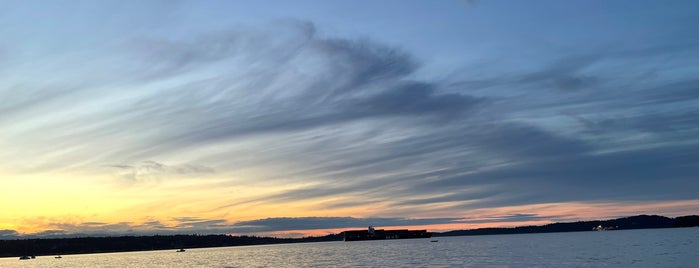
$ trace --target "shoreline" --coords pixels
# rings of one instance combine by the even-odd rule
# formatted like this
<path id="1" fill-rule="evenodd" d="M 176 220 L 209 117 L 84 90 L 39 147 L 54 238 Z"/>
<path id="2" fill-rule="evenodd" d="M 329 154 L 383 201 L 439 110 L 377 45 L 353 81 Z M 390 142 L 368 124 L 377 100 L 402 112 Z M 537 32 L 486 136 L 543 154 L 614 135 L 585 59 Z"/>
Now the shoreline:
<path id="1" fill-rule="evenodd" d="M 168 250 L 186 249 L 283 244 L 342 241 L 343 233 L 316 237 L 286 238 L 247 236 L 217 235 L 164 235 L 142 236 L 77 237 L 69 238 L 40 238 L 4 240 L 0 240 L 0 258 L 7 258 L 23 256 L 46 256 L 109 253 Z M 433 233 L 433 237 L 520 234 L 569 232 L 593 231 L 598 226 L 610 226 L 617 230 L 678 228 L 699 226 L 699 216 L 694 215 L 671 218 L 653 215 L 641 215 L 629 217 L 607 220 L 555 223 L 537 226 L 524 226 L 509 228 L 484 228 L 465 230 L 457 230 L 439 233 Z"/>

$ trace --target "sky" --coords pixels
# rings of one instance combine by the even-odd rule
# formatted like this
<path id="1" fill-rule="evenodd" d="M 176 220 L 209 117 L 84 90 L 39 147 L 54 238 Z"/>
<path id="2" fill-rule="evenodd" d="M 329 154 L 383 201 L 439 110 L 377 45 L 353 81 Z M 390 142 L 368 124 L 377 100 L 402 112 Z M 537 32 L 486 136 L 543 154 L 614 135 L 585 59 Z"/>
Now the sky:
<path id="1" fill-rule="evenodd" d="M 699 1 L 414 1 L 410 0 L 354 1 L 57 1 L 4 1 L 0 19 L 0 238 L 141 234 L 256 234 L 282 236 L 320 235 L 369 226 L 426 229 L 432 231 L 541 224 L 651 214 L 674 217 L 699 213 L 699 40 L 696 30 Z"/>

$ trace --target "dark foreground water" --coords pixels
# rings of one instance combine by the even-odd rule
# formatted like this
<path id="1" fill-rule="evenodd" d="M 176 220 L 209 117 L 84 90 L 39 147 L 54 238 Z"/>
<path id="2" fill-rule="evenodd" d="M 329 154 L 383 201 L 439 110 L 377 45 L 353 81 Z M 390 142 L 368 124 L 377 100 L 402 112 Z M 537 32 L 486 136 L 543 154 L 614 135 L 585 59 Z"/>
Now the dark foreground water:
<path id="1" fill-rule="evenodd" d="M 52 256 L 39 256 L 33 260 L 19 260 L 15 258 L 0 258 L 0 267 L 699 267 L 699 228 L 665 229 L 535 234 L 450 237 L 438 237 L 431 239 L 420 239 L 350 242 L 331 242 L 199 249 L 190 249 L 183 253 L 176 253 L 175 250 L 142 252 L 74 255 L 64 255 L 62 259 L 56 259 Z"/>

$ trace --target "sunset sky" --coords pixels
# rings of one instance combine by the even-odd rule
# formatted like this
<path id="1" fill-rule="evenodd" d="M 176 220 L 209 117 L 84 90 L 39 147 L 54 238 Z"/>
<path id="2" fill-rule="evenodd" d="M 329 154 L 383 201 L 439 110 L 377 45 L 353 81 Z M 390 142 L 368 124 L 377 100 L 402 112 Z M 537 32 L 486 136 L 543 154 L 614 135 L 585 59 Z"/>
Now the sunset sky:
<path id="1" fill-rule="evenodd" d="M 284 235 L 323 234 L 373 225 L 379 228 L 417 228 L 435 231 L 611 218 L 643 214 L 674 216 L 699 214 L 699 1 L 459 1 L 455 0 L 277 1 L 56 1 L 3 1 L 0 16 L 0 239 L 73 235 L 209 233 Z"/>

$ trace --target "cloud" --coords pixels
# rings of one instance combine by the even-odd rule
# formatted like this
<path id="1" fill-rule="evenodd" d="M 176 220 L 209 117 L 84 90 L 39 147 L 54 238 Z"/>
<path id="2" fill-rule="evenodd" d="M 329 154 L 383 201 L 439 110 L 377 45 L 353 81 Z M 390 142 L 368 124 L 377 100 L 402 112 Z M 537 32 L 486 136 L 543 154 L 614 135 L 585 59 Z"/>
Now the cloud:
<path id="1" fill-rule="evenodd" d="M 565 57 L 541 70 L 524 75 L 513 82 L 526 84 L 531 83 L 539 85 L 544 85 L 545 88 L 552 88 L 564 90 L 576 90 L 596 85 L 594 84 L 600 79 L 589 75 L 579 74 L 586 68 L 600 61 L 600 55 L 586 55 L 582 56 Z"/>
<path id="2" fill-rule="evenodd" d="M 583 55 L 565 55 L 553 61 L 544 63 L 542 67 L 510 73 L 503 73 L 495 75 L 491 77 L 479 78 L 471 78 L 460 81 L 451 81 L 450 87 L 459 88 L 465 88 L 471 91 L 481 89 L 496 88 L 502 90 L 514 90 L 518 91 L 529 90 L 545 91 L 552 90 L 557 93 L 573 93 L 579 90 L 587 89 L 589 90 L 604 85 L 610 78 L 603 74 L 599 74 L 587 69 L 593 69 L 601 65 L 607 60 L 614 57 L 601 52 L 597 52 Z M 543 95 L 542 92 L 537 95 Z"/>
<path id="3" fill-rule="evenodd" d="M 446 223 L 453 223 L 458 218 L 439 218 L 417 219 L 395 218 L 364 218 L 342 217 L 297 217 L 293 218 L 285 217 L 279 218 L 270 218 L 238 222 L 233 225 L 235 232 L 246 233 L 283 231 L 288 230 L 302 230 L 325 229 L 350 228 L 365 228 L 369 226 L 385 227 L 392 226 L 399 226 L 424 225 Z"/>
<path id="4" fill-rule="evenodd" d="M 19 238 L 20 234 L 15 230 L 3 229 L 4 230 L 0 230 L 0 239 L 7 239 L 7 240 L 11 239 L 15 239 Z"/>
<path id="5" fill-rule="evenodd" d="M 513 165 L 526 164 L 536 165 L 559 159 L 565 159 L 590 152 L 591 146 L 581 141 L 559 136 L 535 127 L 519 124 L 504 124 L 482 123 L 457 126 L 432 131 L 424 131 L 423 135 L 411 136 L 393 141 L 376 144 L 371 148 L 341 155 L 344 161 L 303 171 L 293 176 L 306 177 L 313 176 L 328 177 L 326 182 L 251 200 L 249 202 L 288 202 L 356 194 L 361 194 L 364 200 L 380 200 L 387 196 L 412 202 L 422 198 L 427 204 L 441 198 L 466 200 L 491 194 L 493 190 L 479 189 L 478 193 L 459 194 L 448 198 L 446 193 L 455 193 L 467 186 L 480 187 L 488 187 L 506 182 L 495 178 L 491 180 L 480 179 L 477 175 L 470 176 L 468 180 L 461 180 L 464 173 L 475 174 L 498 166 L 498 170 Z M 322 163 L 321 159 L 310 158 L 307 163 Z M 427 195 L 431 196 L 441 193 L 443 197 L 419 197 Z M 507 192 L 506 186 L 502 186 L 500 193 Z M 373 177 L 380 176 L 380 180 Z"/>
<path id="6" fill-rule="evenodd" d="M 458 118 L 465 115 L 465 112 L 475 107 L 481 100 L 470 96 L 452 93 L 446 94 L 440 94 L 436 93 L 435 85 L 425 83 L 409 82 L 397 86 L 396 89 L 390 90 L 365 98 L 357 100 L 351 100 L 349 106 L 345 109 L 349 113 L 355 113 L 359 116 L 433 116 L 445 118 Z"/>
<path id="7" fill-rule="evenodd" d="M 142 162 L 198 146 L 263 135 L 276 135 L 373 120 L 397 120 L 411 124 L 455 121 L 470 115 L 483 101 L 462 92 L 447 92 L 434 82 L 414 80 L 413 74 L 421 66 L 411 55 L 398 49 L 365 39 L 333 38 L 320 37 L 315 32 L 313 23 L 297 22 L 284 26 L 274 26 L 261 31 L 235 30 L 206 34 L 186 40 L 159 40 L 152 38 L 130 38 L 127 45 L 110 45 L 96 48 L 97 57 L 80 68 L 65 69 L 63 74 L 52 79 L 53 84 L 67 84 L 63 87 L 46 87 L 31 81 L 25 81 L 20 94 L 13 90 L 0 90 L 0 95 L 12 96 L 10 105 L 0 106 L 7 124 L 25 121 L 25 127 L 16 127 L 7 140 L 32 145 L 8 153 L 40 155 L 27 170 L 50 170 L 59 167 L 119 163 L 114 167 L 127 171 L 131 177 L 148 176 L 165 170 L 157 163 Z M 169 173 L 201 172 L 197 167 L 167 167 Z M 32 115 L 49 111 L 48 115 L 35 124 Z M 71 86 L 78 76 L 91 78 L 77 86 Z M 143 161 L 129 169 L 121 164 Z"/>
<path id="8" fill-rule="evenodd" d="M 515 214 L 507 215 L 484 217 L 485 218 L 472 219 L 466 218 L 457 221 L 460 223 L 485 223 L 502 222 L 515 223 L 519 222 L 540 221 L 551 221 L 555 222 L 565 215 L 549 216 L 542 216 L 537 214 L 531 213 L 519 213 Z"/>
<path id="9" fill-rule="evenodd" d="M 227 224 L 227 220 L 217 219 L 213 220 L 200 218 L 196 217 L 182 217 L 173 219 L 179 223 L 174 228 L 183 229 L 188 229 L 201 230 L 210 229 L 229 228 L 229 225 Z"/>
<path id="10" fill-rule="evenodd" d="M 696 165 L 689 159 L 697 159 L 697 82 L 690 67 L 695 65 L 696 46 L 684 46 L 681 50 L 624 48 L 607 51 L 556 52 L 516 70 L 501 69 L 461 73 L 455 78 L 427 77 L 421 71 L 430 65 L 408 51 L 367 38 L 321 36 L 312 22 L 293 21 L 283 24 L 168 36 L 144 33 L 105 40 L 89 50 L 63 51 L 58 48 L 39 63 L 25 58 L 27 64 L 2 70 L 21 70 L 0 75 L 7 87 L 0 87 L 0 159 L 0 170 L 21 173 L 53 172 L 110 173 L 135 182 L 181 178 L 217 177 L 221 191 L 252 185 L 285 185 L 284 190 L 215 204 L 221 208 L 250 205 L 316 201 L 318 210 L 334 208 L 362 208 L 363 215 L 382 223 L 419 224 L 409 216 L 451 213 L 466 214 L 471 209 L 499 206 L 574 201 L 652 201 L 696 199 Z M 145 223 L 91 223 L 80 226 L 61 225 L 58 229 L 97 232 L 140 230 L 176 231 L 269 230 L 331 226 L 368 225 L 361 218 L 278 218 L 230 224 L 223 219 L 175 218 L 173 227 L 156 220 Z M 535 215 L 514 214 L 501 219 L 537 219 Z M 516 60 L 502 59 L 506 64 L 520 65 Z"/>
<path id="11" fill-rule="evenodd" d="M 214 169 L 209 167 L 198 165 L 189 164 L 171 165 L 167 165 L 154 161 L 143 161 L 135 165 L 128 165 L 122 164 L 110 165 L 110 167 L 118 170 L 118 176 L 134 181 L 140 181 L 154 179 L 158 179 L 166 177 L 189 176 L 197 176 L 199 177 L 214 173 Z"/>
<path id="12" fill-rule="evenodd" d="M 408 80 L 416 66 L 408 55 L 366 40 L 321 39 L 313 37 L 300 47 L 293 47 L 294 53 L 282 62 L 268 62 L 267 58 L 255 59 L 254 63 L 270 68 L 249 75 L 245 84 L 253 86 L 257 94 L 235 97 L 251 89 L 241 88 L 234 90 L 209 85 L 230 83 L 226 77 L 197 85 L 200 89 L 194 92 L 191 85 L 156 94 L 139 103 L 135 110 L 146 110 L 148 115 L 177 116 L 184 112 L 195 114 L 197 119 L 188 128 L 184 125 L 188 123 L 185 119 L 167 140 L 177 146 L 189 146 L 193 144 L 218 141 L 246 136 L 299 131 L 375 118 L 387 118 L 421 116 L 437 119 L 465 116 L 480 100 L 460 93 L 443 93 L 430 83 Z M 266 92 L 274 92 L 274 97 L 258 98 L 252 96 L 267 96 Z M 264 49 L 266 45 L 262 44 L 256 49 Z M 313 66 L 308 66 L 309 61 L 315 61 Z M 197 105 L 207 105 L 205 109 Z M 179 110 L 171 110 L 175 106 Z"/>
<path id="13" fill-rule="evenodd" d="M 544 203 L 595 200 L 612 201 L 690 200 L 696 196 L 689 186 L 696 184 L 692 179 L 692 174 L 699 167 L 692 162 L 698 149 L 691 145 L 661 146 L 642 148 L 625 148 L 615 151 L 601 151 L 592 143 L 555 134 L 536 127 L 519 124 L 487 124 L 472 128 L 457 128 L 400 140 L 393 143 L 379 144 L 369 150 L 358 151 L 354 154 L 342 154 L 345 161 L 302 171 L 294 176 L 317 178 L 323 182 L 235 204 L 256 203 L 294 202 L 332 198 L 336 201 L 323 202 L 323 207 L 348 207 L 389 202 L 392 211 L 399 211 L 404 207 L 427 213 L 434 204 L 452 205 L 464 209 Z M 320 159 L 311 158 L 308 163 L 322 163 Z M 361 195 L 361 200 L 351 198 Z"/>
<path id="14" fill-rule="evenodd" d="M 633 132 L 650 133 L 658 135 L 681 136 L 695 134 L 699 129 L 699 113 L 694 111 L 676 111 L 668 113 L 636 114 L 625 116 L 606 118 L 601 118 L 594 121 L 586 118 L 576 117 L 587 130 L 597 134 L 620 132 Z M 691 140 L 693 138 L 688 136 L 686 138 Z"/>
<path id="15" fill-rule="evenodd" d="M 342 217 L 286 217 L 268 218 L 230 223 L 226 220 L 220 219 L 210 219 L 195 217 L 181 217 L 173 219 L 178 223 L 172 225 L 166 225 L 158 221 L 151 221 L 143 223 L 123 222 L 110 224 L 104 223 L 81 223 L 77 224 L 67 223 L 51 223 L 52 229 L 30 234 L 20 234 L 13 230 L 0 230 L 0 238 L 6 239 L 25 238 L 57 238 L 91 236 L 139 235 L 208 234 L 256 234 L 297 230 L 334 229 L 353 228 L 366 228 L 366 226 L 386 227 L 395 226 L 411 226 L 458 222 L 462 220 L 458 218 L 428 218 L 420 219 L 398 218 L 364 218 Z"/>
<path id="16" fill-rule="evenodd" d="M 193 217 L 175 218 L 176 224 L 165 224 L 159 221 L 150 221 L 141 223 L 129 222 L 107 223 L 95 222 L 73 223 L 57 222 L 48 224 L 53 229 L 37 232 L 38 233 L 18 234 L 12 230 L 7 230 L 7 235 L 0 233 L 0 238 L 55 238 L 97 236 L 139 235 L 164 235 L 187 234 L 227 234 L 232 232 L 234 226 L 221 219 L 208 219 Z"/>
<path id="17" fill-rule="evenodd" d="M 689 160 L 697 156 L 694 148 L 658 148 L 601 154 L 584 154 L 543 161 L 526 162 L 488 171 L 476 172 L 466 175 L 450 177 L 415 187 L 419 189 L 441 189 L 460 188 L 465 189 L 482 184 L 496 184 L 500 192 L 507 194 L 488 196 L 465 205 L 470 208 L 570 201 L 603 200 L 631 201 L 636 200 L 692 200 L 696 194 L 684 187 L 692 187 L 697 185 L 691 180 L 692 174 L 698 166 Z M 452 191 L 454 196 L 446 200 L 473 200 L 457 191 Z M 425 200 L 430 203 L 435 200 Z"/>
<path id="18" fill-rule="evenodd" d="M 342 217 L 286 217 L 268 218 L 230 223 L 226 220 L 220 219 L 209 219 L 197 217 L 181 217 L 173 219 L 178 223 L 172 225 L 166 225 L 158 221 L 151 221 L 143 223 L 123 222 L 111 224 L 103 223 L 81 223 L 77 224 L 67 223 L 56 223 L 50 224 L 54 229 L 31 234 L 19 234 L 13 230 L 4 230 L 0 232 L 0 237 L 7 238 L 13 237 L 34 238 L 94 236 L 125 235 L 151 235 L 158 234 L 162 235 L 175 234 L 254 234 L 295 230 L 333 229 L 352 228 L 364 228 L 368 226 L 386 227 L 395 226 L 406 226 L 425 225 L 457 222 L 463 220 L 459 218 L 428 218 L 420 219 L 398 218 L 364 218 Z"/>

